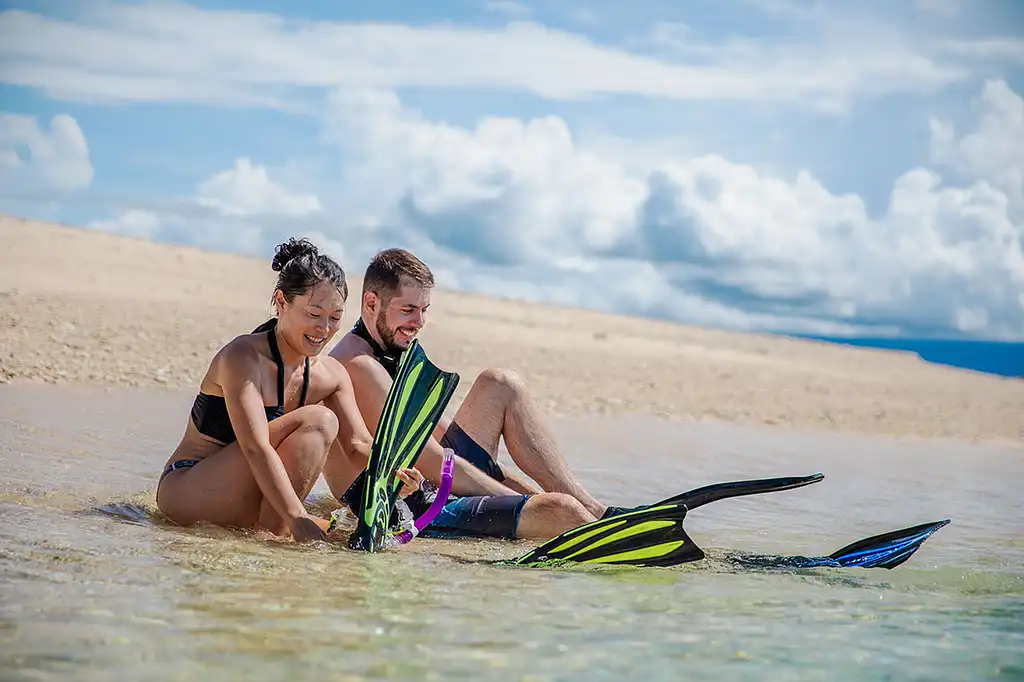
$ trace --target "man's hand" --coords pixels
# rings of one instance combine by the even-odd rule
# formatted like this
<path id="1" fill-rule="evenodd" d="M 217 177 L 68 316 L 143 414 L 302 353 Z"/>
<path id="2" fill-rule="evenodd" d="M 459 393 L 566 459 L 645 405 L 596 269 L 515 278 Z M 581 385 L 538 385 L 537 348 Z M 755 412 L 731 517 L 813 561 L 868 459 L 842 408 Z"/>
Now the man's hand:
<path id="1" fill-rule="evenodd" d="M 402 469 L 396 472 L 396 476 L 403 482 L 403 487 L 399 493 L 400 498 L 404 498 L 417 491 L 424 480 L 423 474 L 414 468 Z"/>

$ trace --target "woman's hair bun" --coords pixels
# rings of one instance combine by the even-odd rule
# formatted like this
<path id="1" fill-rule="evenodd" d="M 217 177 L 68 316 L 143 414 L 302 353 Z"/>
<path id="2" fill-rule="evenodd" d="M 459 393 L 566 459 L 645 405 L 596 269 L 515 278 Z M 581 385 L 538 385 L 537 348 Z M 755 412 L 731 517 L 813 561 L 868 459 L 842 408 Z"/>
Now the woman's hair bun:
<path id="1" fill-rule="evenodd" d="M 306 238 L 298 239 L 290 238 L 285 242 L 278 245 L 272 263 L 272 270 L 276 272 L 280 272 L 288 262 L 295 258 L 308 255 L 316 257 L 318 254 L 318 250 L 316 246 Z"/>

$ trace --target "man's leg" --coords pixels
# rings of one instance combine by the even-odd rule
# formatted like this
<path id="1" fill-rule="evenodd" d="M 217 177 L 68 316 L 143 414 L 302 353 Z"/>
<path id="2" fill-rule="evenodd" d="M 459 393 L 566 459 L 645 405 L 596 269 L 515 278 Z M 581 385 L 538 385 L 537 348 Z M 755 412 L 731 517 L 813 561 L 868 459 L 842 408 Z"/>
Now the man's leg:
<path id="1" fill-rule="evenodd" d="M 480 446 L 496 463 L 499 440 L 504 437 L 507 448 L 515 464 L 547 492 L 565 493 L 577 499 L 592 516 L 599 518 L 605 513 L 605 506 L 592 497 L 572 473 L 557 447 L 553 434 L 527 393 L 524 382 L 513 372 L 488 368 L 478 376 L 454 418 L 454 423 Z M 506 485 L 528 492 L 536 491 L 528 483 L 508 474 Z"/>
<path id="2" fill-rule="evenodd" d="M 541 493 L 534 495 L 476 496 L 456 499 L 448 503 L 429 526 L 427 530 L 512 539 L 532 539 L 545 540 L 594 520 L 594 516 L 574 497 L 559 493 Z"/>
<path id="3" fill-rule="evenodd" d="M 585 509 L 579 501 L 571 496 L 558 493 L 542 493 L 530 497 L 521 510 L 515 537 L 523 539 L 549 539 L 576 527 L 595 520 L 595 515 Z"/>

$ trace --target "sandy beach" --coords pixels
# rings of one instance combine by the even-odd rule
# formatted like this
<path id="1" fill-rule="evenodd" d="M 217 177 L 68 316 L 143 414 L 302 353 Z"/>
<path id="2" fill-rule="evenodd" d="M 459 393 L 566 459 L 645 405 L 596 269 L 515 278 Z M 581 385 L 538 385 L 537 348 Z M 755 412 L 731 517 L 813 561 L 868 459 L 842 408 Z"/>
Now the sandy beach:
<path id="1" fill-rule="evenodd" d="M 1024 443 L 1024 381 L 934 365 L 909 354 L 856 348 L 772 336 L 715 331 L 674 324 L 439 290 L 422 340 L 432 360 L 463 375 L 458 400 L 481 369 L 494 365 L 518 371 L 526 380 L 537 400 L 552 416 L 645 414 L 670 419 L 704 419 L 898 436 Z M 209 252 L 70 227 L 0 216 L 0 380 L 9 383 L 42 383 L 194 389 L 215 350 L 234 336 L 246 332 L 267 318 L 275 273 L 270 270 L 270 252 L 264 260 Z M 345 263 L 353 291 L 343 324 L 350 326 L 358 315 L 359 278 L 365 263 Z"/>

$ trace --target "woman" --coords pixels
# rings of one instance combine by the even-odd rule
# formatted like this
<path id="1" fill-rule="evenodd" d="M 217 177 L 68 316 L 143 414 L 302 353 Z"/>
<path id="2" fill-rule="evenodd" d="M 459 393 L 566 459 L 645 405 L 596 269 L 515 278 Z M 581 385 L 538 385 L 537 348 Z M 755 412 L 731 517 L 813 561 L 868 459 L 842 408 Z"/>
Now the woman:
<path id="1" fill-rule="evenodd" d="M 302 504 L 330 457 L 343 457 L 366 464 L 373 440 L 358 410 L 348 372 L 335 359 L 319 354 L 339 329 L 348 293 L 344 269 L 308 241 L 291 239 L 278 246 L 271 267 L 279 274 L 272 300 L 278 314 L 248 334 L 237 337 L 217 352 L 202 380 L 182 440 L 166 464 L 157 487 L 157 506 L 174 523 L 187 526 L 202 522 L 229 527 L 262 529 L 300 541 L 324 540 L 328 521 L 310 516 Z M 415 472 L 402 472 L 402 480 L 411 488 Z"/>

